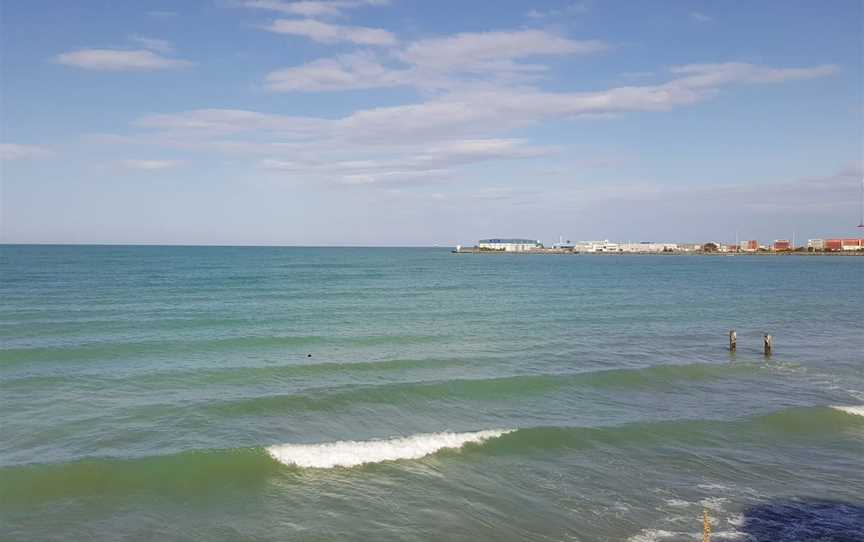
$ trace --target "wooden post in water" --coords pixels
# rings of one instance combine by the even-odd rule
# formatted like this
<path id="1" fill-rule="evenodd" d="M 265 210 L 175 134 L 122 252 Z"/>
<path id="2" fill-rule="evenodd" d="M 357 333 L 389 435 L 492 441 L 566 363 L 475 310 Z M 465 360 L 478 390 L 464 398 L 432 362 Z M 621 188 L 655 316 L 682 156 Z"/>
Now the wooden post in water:
<path id="1" fill-rule="evenodd" d="M 773 351 L 773 336 L 769 334 L 764 334 L 763 339 L 763 352 L 766 357 L 771 355 Z"/>
<path id="2" fill-rule="evenodd" d="M 711 524 L 709 516 L 707 510 L 703 510 L 703 536 L 702 538 L 703 542 L 710 542 L 711 534 Z"/>
<path id="3" fill-rule="evenodd" d="M 735 330 L 734 329 L 729 331 L 729 348 L 730 352 L 735 352 L 737 347 L 737 334 Z"/>

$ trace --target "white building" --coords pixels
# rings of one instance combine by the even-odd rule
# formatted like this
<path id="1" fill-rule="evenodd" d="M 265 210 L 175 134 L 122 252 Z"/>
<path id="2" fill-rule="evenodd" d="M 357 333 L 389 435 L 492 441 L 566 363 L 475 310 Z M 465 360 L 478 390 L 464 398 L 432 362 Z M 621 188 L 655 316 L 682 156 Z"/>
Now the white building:
<path id="1" fill-rule="evenodd" d="M 674 243 L 661 243 L 647 242 L 631 243 L 630 242 L 620 245 L 619 247 L 622 252 L 635 253 L 661 253 L 665 251 L 674 251 L 678 249 L 678 245 Z"/>
<path id="2" fill-rule="evenodd" d="M 580 241 L 574 245 L 574 249 L 579 252 L 586 253 L 609 252 L 621 252 L 619 244 L 611 242 L 608 240 L 603 240 L 601 241 Z"/>
<path id="3" fill-rule="evenodd" d="M 807 247 L 816 250 L 825 250 L 825 243 L 824 239 L 810 239 L 807 243 Z"/>
<path id="4" fill-rule="evenodd" d="M 553 249 L 564 250 L 575 250 L 575 245 L 569 240 L 564 241 L 563 236 L 559 236 L 559 241 L 553 244 Z"/>
<path id="5" fill-rule="evenodd" d="M 493 250 L 511 252 L 517 252 L 528 251 L 544 247 L 539 240 L 512 238 L 495 239 L 481 239 L 478 243 L 479 249 L 489 250 Z"/>

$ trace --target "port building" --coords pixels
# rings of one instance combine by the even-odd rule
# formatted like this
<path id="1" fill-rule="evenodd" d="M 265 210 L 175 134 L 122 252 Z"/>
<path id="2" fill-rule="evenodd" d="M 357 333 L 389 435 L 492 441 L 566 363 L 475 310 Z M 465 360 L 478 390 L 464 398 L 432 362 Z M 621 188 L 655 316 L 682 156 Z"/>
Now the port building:
<path id="1" fill-rule="evenodd" d="M 853 251 L 864 250 L 864 239 L 846 238 L 848 239 L 810 239 L 807 244 L 808 248 L 817 251 L 835 252 L 844 251 Z"/>
<path id="2" fill-rule="evenodd" d="M 608 240 L 604 240 L 600 241 L 581 241 L 575 244 L 574 247 L 576 251 L 584 253 L 613 252 L 621 252 L 619 245 Z"/>
<path id="3" fill-rule="evenodd" d="M 632 253 L 655 253 L 670 252 L 678 250 L 678 244 L 674 243 L 662 243 L 642 241 L 644 242 L 634 243 L 629 242 L 618 246 L 621 252 Z"/>
<path id="4" fill-rule="evenodd" d="M 862 249 L 862 239 L 827 239 L 824 243 L 825 250 L 834 252 L 835 251 L 856 251 Z"/>
<path id="5" fill-rule="evenodd" d="M 538 240 L 514 238 L 493 238 L 491 239 L 480 239 L 477 246 L 482 250 L 492 250 L 510 252 L 521 252 L 544 248 L 541 242 Z"/>

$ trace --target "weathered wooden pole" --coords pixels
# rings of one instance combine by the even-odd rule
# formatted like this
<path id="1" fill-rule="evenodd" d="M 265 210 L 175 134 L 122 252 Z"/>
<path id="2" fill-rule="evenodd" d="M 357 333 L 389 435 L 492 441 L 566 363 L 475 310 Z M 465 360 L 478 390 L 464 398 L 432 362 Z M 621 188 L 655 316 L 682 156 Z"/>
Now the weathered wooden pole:
<path id="1" fill-rule="evenodd" d="M 729 331 L 729 348 L 730 352 L 735 352 L 737 347 L 737 334 L 735 330 L 734 329 Z"/>
<path id="2" fill-rule="evenodd" d="M 773 336 L 769 334 L 764 334 L 763 339 L 763 352 L 765 356 L 770 356 L 773 351 Z"/>
<path id="3" fill-rule="evenodd" d="M 703 536 L 702 538 L 703 542 L 710 542 L 711 536 L 711 524 L 709 516 L 707 509 L 703 509 Z"/>

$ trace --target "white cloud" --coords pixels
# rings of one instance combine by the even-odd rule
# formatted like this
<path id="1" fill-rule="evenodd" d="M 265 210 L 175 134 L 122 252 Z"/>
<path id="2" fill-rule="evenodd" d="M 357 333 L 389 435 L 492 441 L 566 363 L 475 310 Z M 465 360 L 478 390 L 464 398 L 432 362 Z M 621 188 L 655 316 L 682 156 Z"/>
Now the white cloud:
<path id="1" fill-rule="evenodd" d="M 361 45 L 388 46 L 397 44 L 397 39 L 393 34 L 383 29 L 366 27 L 339 25 L 327 23 L 312 19 L 278 19 L 268 26 L 262 28 L 274 33 L 296 35 L 306 37 L 315 41 L 323 43 L 349 42 Z"/>
<path id="2" fill-rule="evenodd" d="M 265 77 L 265 87 L 274 91 L 325 91 L 410 85 L 426 89 L 452 88 L 468 84 L 502 84 L 530 80 L 545 70 L 545 66 L 520 62 L 520 60 L 533 57 L 557 55 L 588 54 L 605 50 L 609 47 L 601 41 L 576 41 L 538 30 L 472 33 L 416 41 L 389 56 L 377 55 L 368 51 L 317 60 L 298 66 L 273 71 Z"/>
<path id="3" fill-rule="evenodd" d="M 524 31 L 467 33 L 444 37 L 419 40 L 408 45 L 398 56 L 407 63 L 426 69 L 441 71 L 481 71 L 500 66 L 504 63 L 514 60 L 537 56 L 598 53 L 609 48 L 602 41 L 576 41 L 538 30 L 522 30 Z M 519 65 L 507 64 L 510 67 L 518 69 Z"/>
<path id="4" fill-rule="evenodd" d="M 398 86 L 411 83 L 414 75 L 408 70 L 396 70 L 385 67 L 373 54 L 361 52 L 341 56 L 331 59 L 321 59 L 298 66 L 278 70 L 268 73 L 265 79 L 265 88 L 275 91 L 322 91 L 373 88 Z"/>
<path id="5" fill-rule="evenodd" d="M 244 110 L 218 109 L 198 109 L 175 114 L 159 114 L 143 116 L 134 123 L 138 126 L 186 132 L 198 132 L 212 135 L 263 130 L 275 132 L 288 136 L 304 137 L 320 133 L 330 125 L 332 121 L 307 117 L 297 117 L 274 115 Z"/>
<path id="6" fill-rule="evenodd" d="M 146 127 L 212 134 L 222 134 L 266 130 L 284 137 L 352 140 L 356 141 L 398 143 L 408 138 L 412 141 L 425 141 L 456 136 L 479 137 L 544 120 L 615 114 L 640 111 L 661 111 L 691 104 L 707 99 L 724 86 L 734 84 L 772 83 L 831 75 L 837 71 L 835 66 L 820 66 L 805 68 L 772 68 L 736 63 L 679 66 L 672 69 L 679 77 L 662 84 L 618 87 L 592 92 L 545 92 L 530 88 L 489 88 L 449 92 L 421 103 L 366 109 L 338 119 L 282 116 L 251 111 L 217 109 L 197 110 L 165 115 L 151 115 L 138 120 L 136 124 Z"/>
<path id="7" fill-rule="evenodd" d="M 713 21 L 713 18 L 701 12 L 696 11 L 692 11 L 690 14 L 691 19 L 697 22 L 701 23 L 705 23 Z"/>
<path id="8" fill-rule="evenodd" d="M 839 67 L 835 65 L 822 65 L 804 68 L 770 68 L 747 63 L 733 62 L 728 63 L 696 64 L 672 67 L 670 71 L 675 74 L 683 76 L 675 83 L 692 88 L 708 88 L 733 83 L 776 83 L 796 80 L 813 79 L 833 75 L 839 72 Z"/>
<path id="9" fill-rule="evenodd" d="M 120 162 L 120 165 L 128 169 L 148 171 L 155 171 L 169 169 L 175 167 L 181 163 L 175 160 L 126 160 Z"/>
<path id="10" fill-rule="evenodd" d="M 294 15 L 300 15 L 309 17 L 329 15 L 337 15 L 341 13 L 342 9 L 338 4 L 333 2 L 311 1 L 285 2 L 277 0 L 252 0 L 241 3 L 243 7 L 279 12 Z"/>
<path id="11" fill-rule="evenodd" d="M 168 58 L 147 50 L 92 49 L 83 49 L 75 51 L 63 53 L 54 58 L 56 62 L 66 65 L 85 69 L 107 71 L 155 70 L 188 67 L 191 63 L 187 61 Z"/>
<path id="12" fill-rule="evenodd" d="M 572 3 L 560 9 L 541 10 L 532 9 L 526 14 L 529 18 L 536 19 L 557 18 L 584 14 L 590 11 L 590 3 L 587 1 Z"/>
<path id="13" fill-rule="evenodd" d="M 240 3 L 241 7 L 271 11 L 300 16 L 309 17 L 336 16 L 342 15 L 344 11 L 367 6 L 384 6 L 389 4 L 389 0 L 303 0 L 295 1 L 273 0 L 247 0 Z"/>
<path id="14" fill-rule="evenodd" d="M 321 157 L 289 160 L 273 158 L 263 160 L 258 164 L 262 168 L 281 171 L 300 177 L 334 182 L 342 184 L 388 184 L 435 180 L 446 180 L 453 177 L 453 167 L 495 160 L 533 158 L 549 154 L 556 149 L 527 146 L 524 140 L 512 139 L 486 139 L 453 141 L 425 147 L 388 148 L 384 158 L 380 157 L 382 149 L 361 159 L 357 159 L 358 153 L 354 152 L 355 158 L 341 160 Z"/>
<path id="15" fill-rule="evenodd" d="M 171 53 L 174 49 L 172 45 L 169 41 L 165 40 L 133 35 L 129 39 L 134 42 L 147 49 L 163 53 Z"/>
<path id="16" fill-rule="evenodd" d="M 10 160 L 29 159 L 42 157 L 51 153 L 46 149 L 42 147 L 31 145 L 26 145 L 10 143 L 0 143 L 0 159 L 5 161 Z"/>
<path id="17" fill-rule="evenodd" d="M 735 63 L 679 66 L 671 69 L 679 77 L 662 84 L 618 87 L 592 92 L 545 92 L 530 88 L 502 88 L 462 89 L 446 93 L 421 103 L 366 109 L 338 119 L 275 115 L 251 111 L 217 109 L 195 110 L 172 114 L 150 115 L 136 121 L 139 126 L 210 137 L 233 133 L 269 131 L 283 138 L 329 141 L 333 140 L 393 144 L 456 138 L 486 138 L 490 134 L 550 119 L 575 118 L 582 116 L 612 115 L 641 111 L 663 111 L 707 100 L 724 86 L 735 84 L 773 83 L 831 75 L 838 69 L 834 65 L 802 68 L 774 68 Z M 316 83 L 323 89 L 323 79 Z M 299 84 L 289 78 L 289 84 Z"/>
<path id="18" fill-rule="evenodd" d="M 258 164 L 265 169 L 284 172 L 292 178 L 347 184 L 391 184 L 455 178 L 457 168 L 479 162 L 534 158 L 557 151 L 547 147 L 532 147 L 525 140 L 499 137 L 510 130 L 545 121 L 620 114 L 643 111 L 665 111 L 707 100 L 726 85 L 772 83 L 831 75 L 837 68 L 830 66 L 776 68 L 737 63 L 684 65 L 670 69 L 677 76 L 662 84 L 617 87 L 591 92 L 546 92 L 530 87 L 475 88 L 450 90 L 418 103 L 361 110 L 337 119 L 281 115 L 246 110 L 204 109 L 167 114 L 146 115 L 134 123 L 148 131 L 136 137 L 139 143 L 207 152 L 230 152 L 267 157 Z M 368 81 L 288 72 L 283 79 L 271 83 L 297 85 L 301 75 L 317 84 L 362 85 Z M 373 61 L 362 55 L 341 59 L 339 64 L 312 66 L 339 74 L 342 68 Z M 580 164 L 580 157 L 573 156 L 570 161 Z"/>
<path id="19" fill-rule="evenodd" d="M 621 73 L 621 77 L 627 79 L 639 79 L 648 78 L 654 76 L 654 72 L 648 71 L 635 71 L 631 72 L 627 72 Z"/>

